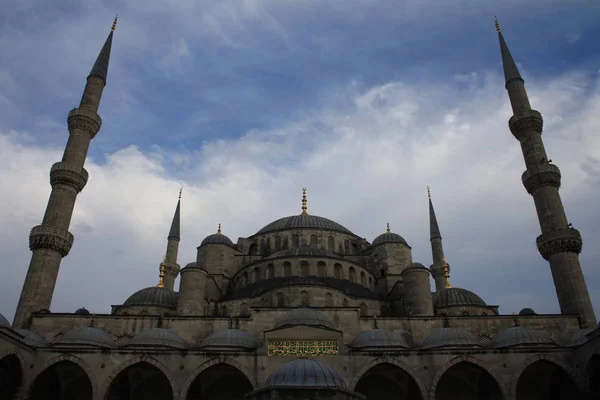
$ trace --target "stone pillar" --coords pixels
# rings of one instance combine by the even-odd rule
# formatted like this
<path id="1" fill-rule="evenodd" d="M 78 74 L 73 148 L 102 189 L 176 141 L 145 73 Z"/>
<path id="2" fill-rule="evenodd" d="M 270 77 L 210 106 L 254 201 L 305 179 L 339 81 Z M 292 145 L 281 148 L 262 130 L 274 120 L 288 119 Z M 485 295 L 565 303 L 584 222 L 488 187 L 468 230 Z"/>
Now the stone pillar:
<path id="1" fill-rule="evenodd" d="M 205 292 L 207 273 L 204 269 L 189 266 L 180 270 L 180 282 L 179 295 L 177 307 L 177 315 L 203 315 L 204 311 Z"/>
<path id="2" fill-rule="evenodd" d="M 429 278 L 430 274 L 428 269 L 419 263 L 413 263 L 401 273 L 404 283 L 404 304 L 409 315 L 422 316 L 434 316 L 433 305 Z"/>

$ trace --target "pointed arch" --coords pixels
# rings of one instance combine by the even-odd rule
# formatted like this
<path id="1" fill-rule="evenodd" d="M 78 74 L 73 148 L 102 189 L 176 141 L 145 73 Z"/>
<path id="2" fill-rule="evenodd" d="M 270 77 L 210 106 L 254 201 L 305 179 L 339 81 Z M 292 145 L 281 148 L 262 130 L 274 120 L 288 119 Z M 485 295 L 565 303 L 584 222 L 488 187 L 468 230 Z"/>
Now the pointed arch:
<path id="1" fill-rule="evenodd" d="M 234 367 L 242 373 L 250 383 L 255 391 L 258 387 L 258 383 L 252 378 L 252 375 L 248 369 L 234 359 L 223 357 L 216 357 L 209 360 L 194 369 L 186 381 L 182 386 L 179 398 L 181 400 L 186 400 L 188 391 L 195 380 L 201 373 L 210 368 L 219 364 L 225 364 Z"/>
<path id="2" fill-rule="evenodd" d="M 425 387 L 422 381 L 421 381 L 413 368 L 398 359 L 389 357 L 382 357 L 371 361 L 362 367 L 360 371 L 354 377 L 349 386 L 350 390 L 355 390 L 357 384 L 361 377 L 368 371 L 374 367 L 381 364 L 390 364 L 399 368 L 402 370 L 415 381 L 423 397 L 424 397 L 427 392 Z"/>
<path id="3" fill-rule="evenodd" d="M 25 382 L 25 377 L 24 360 L 19 351 L 15 347 L 7 350 L 0 354 L 0 381 L 0 398 L 14 398 L 22 393 Z"/>
<path id="4" fill-rule="evenodd" d="M 81 359 L 72 355 L 60 355 L 49 359 L 36 369 L 30 381 L 27 391 L 27 398 L 34 399 L 31 395 L 34 389 L 36 389 L 36 381 L 43 376 L 43 374 L 60 363 L 69 363 L 73 364 L 82 371 L 87 378 L 91 387 L 91 392 L 92 398 L 96 398 L 99 391 L 97 378 L 88 364 Z"/>

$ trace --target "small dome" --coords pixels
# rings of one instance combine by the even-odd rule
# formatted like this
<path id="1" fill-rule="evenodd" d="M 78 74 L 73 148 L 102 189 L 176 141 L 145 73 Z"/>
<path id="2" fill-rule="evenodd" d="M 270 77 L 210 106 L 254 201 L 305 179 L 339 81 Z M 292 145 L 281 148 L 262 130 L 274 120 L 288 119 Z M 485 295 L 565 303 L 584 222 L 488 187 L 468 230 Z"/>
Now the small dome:
<path id="1" fill-rule="evenodd" d="M 408 344 L 405 341 L 400 334 L 390 331 L 378 329 L 372 329 L 361 333 L 355 338 L 349 346 L 356 349 L 374 347 L 394 347 L 409 348 Z"/>
<path id="2" fill-rule="evenodd" d="M 457 328 L 447 327 L 434 332 L 427 337 L 421 346 L 423 350 L 445 347 L 481 347 L 479 340 L 471 333 L 465 330 Z"/>
<path id="3" fill-rule="evenodd" d="M 1 314 L 0 315 L 0 328 L 7 327 L 7 328 L 11 328 L 11 325 L 7 319 Z"/>
<path id="4" fill-rule="evenodd" d="M 323 217 L 311 215 L 304 215 L 300 215 L 290 216 L 282 218 L 270 223 L 258 231 L 256 235 L 274 231 L 307 228 L 341 232 L 355 236 L 351 231 L 338 223 Z"/>
<path id="5" fill-rule="evenodd" d="M 316 257 L 341 258 L 341 257 L 335 254 L 324 249 L 315 248 L 309 247 L 298 247 L 278 251 L 267 256 L 266 259 L 282 258 L 287 257 Z"/>
<path id="6" fill-rule="evenodd" d="M 317 327 L 323 327 L 334 330 L 336 329 L 333 323 L 321 312 L 309 307 L 300 307 L 288 312 L 276 321 L 274 329 L 276 329 L 288 326 L 292 326 L 303 325 Z"/>
<path id="7" fill-rule="evenodd" d="M 281 366 L 272 373 L 267 379 L 265 385 L 267 387 L 296 388 L 333 388 L 337 387 L 342 388 L 346 387 L 344 380 L 335 370 L 326 364 L 320 361 L 312 359 L 301 358 L 286 363 Z"/>
<path id="8" fill-rule="evenodd" d="M 486 304 L 477 294 L 465 289 L 452 287 L 444 289 L 437 294 L 435 298 L 434 305 L 435 307 L 456 306 L 465 306 L 469 305 L 473 306 L 486 306 Z"/>
<path id="9" fill-rule="evenodd" d="M 187 264 L 186 264 L 184 268 L 197 268 L 197 263 L 195 262 L 191 262 Z"/>
<path id="10" fill-rule="evenodd" d="M 200 347 L 238 347 L 250 349 L 258 347 L 255 342 L 247 333 L 237 329 L 226 329 L 224 330 L 216 331 L 212 333 L 202 341 Z"/>
<path id="11" fill-rule="evenodd" d="M 114 340 L 108 333 L 103 330 L 93 327 L 87 327 L 82 329 L 77 329 L 69 331 L 59 338 L 54 345 L 84 345 L 102 347 L 114 347 Z"/>
<path id="12" fill-rule="evenodd" d="M 516 346 L 547 345 L 555 345 L 555 343 L 547 332 L 540 330 L 536 330 L 521 326 L 516 326 L 504 330 L 496 335 L 492 340 L 490 347 L 503 348 Z"/>
<path id="13" fill-rule="evenodd" d="M 80 315 L 89 315 L 90 313 L 86 308 L 82 307 L 78 309 L 73 313 Z"/>
<path id="14" fill-rule="evenodd" d="M 519 313 L 520 316 L 533 316 L 537 315 L 535 311 L 533 309 L 529 308 L 523 308 Z"/>
<path id="15" fill-rule="evenodd" d="M 187 348 L 187 345 L 183 339 L 169 329 L 157 328 L 153 328 L 144 330 L 135 335 L 128 343 L 129 346 L 155 346 L 170 347 L 179 349 L 183 349 Z"/>
<path id="16" fill-rule="evenodd" d="M 157 287 L 147 287 L 149 288 L 142 289 L 136 292 L 127 299 L 123 304 L 123 306 L 134 306 L 138 305 L 151 306 L 160 306 L 172 308 L 176 308 L 177 304 L 177 293 L 169 289 Z"/>
<path id="17" fill-rule="evenodd" d="M 200 246 L 202 246 L 208 244 L 226 244 L 233 247 L 234 245 L 232 241 L 225 235 L 217 233 L 208 236 L 202 241 Z"/>
<path id="18" fill-rule="evenodd" d="M 15 331 L 23 337 L 22 341 L 26 344 L 33 347 L 43 347 L 47 345 L 43 337 L 36 333 L 29 330 L 23 329 L 16 329 Z"/>
<path id="19" fill-rule="evenodd" d="M 372 245 L 375 246 L 384 243 L 400 243 L 405 245 L 408 246 L 408 244 L 405 239 L 398 234 L 390 232 L 386 232 L 378 236 L 373 240 Z"/>

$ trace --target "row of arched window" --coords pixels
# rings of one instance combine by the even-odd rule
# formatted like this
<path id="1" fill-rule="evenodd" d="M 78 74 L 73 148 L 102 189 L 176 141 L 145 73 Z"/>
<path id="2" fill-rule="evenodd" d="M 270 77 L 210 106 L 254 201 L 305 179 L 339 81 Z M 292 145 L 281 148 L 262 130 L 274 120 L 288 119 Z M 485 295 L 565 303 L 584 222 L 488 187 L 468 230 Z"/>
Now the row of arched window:
<path id="1" fill-rule="evenodd" d="M 274 252 L 291 248 L 296 248 L 306 246 L 313 248 L 320 248 L 325 249 L 331 252 L 345 255 L 354 254 L 357 252 L 357 246 L 348 239 L 339 242 L 336 250 L 336 239 L 332 236 L 328 236 L 326 246 L 323 242 L 319 247 L 317 235 L 310 235 L 308 242 L 301 243 L 301 237 L 297 234 L 292 234 L 288 240 L 288 236 L 276 236 L 272 242 L 270 237 L 260 240 L 259 245 L 255 244 L 252 244 L 249 249 L 249 255 L 255 255 L 266 256 Z"/>
<path id="2" fill-rule="evenodd" d="M 272 300 L 272 296 L 269 296 L 263 299 L 261 303 L 262 306 L 273 306 L 277 307 L 294 306 L 302 306 L 306 307 L 316 304 L 311 304 L 311 298 L 308 291 L 301 291 L 300 294 L 299 302 L 290 302 L 286 303 L 283 292 L 277 292 Z M 250 308 L 248 303 L 240 303 L 238 316 L 250 317 Z M 331 293 L 327 292 L 324 297 L 324 307 L 332 307 L 335 305 L 333 296 Z M 360 315 L 364 317 L 368 315 L 368 306 L 364 303 L 360 303 Z M 220 316 L 224 317 L 229 316 L 230 311 L 226 305 L 221 305 Z M 347 299 L 343 298 L 343 304 L 344 308 L 349 306 Z"/>

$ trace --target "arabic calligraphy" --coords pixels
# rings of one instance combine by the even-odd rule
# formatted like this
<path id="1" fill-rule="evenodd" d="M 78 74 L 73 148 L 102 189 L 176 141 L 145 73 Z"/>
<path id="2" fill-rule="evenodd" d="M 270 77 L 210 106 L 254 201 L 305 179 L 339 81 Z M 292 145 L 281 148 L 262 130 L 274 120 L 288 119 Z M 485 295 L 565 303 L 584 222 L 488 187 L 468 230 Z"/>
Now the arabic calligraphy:
<path id="1" fill-rule="evenodd" d="M 295 356 L 318 356 L 335 355 L 339 354 L 339 346 L 337 341 L 288 341 L 274 340 L 268 342 L 268 356 L 286 356 L 290 355 Z"/>

